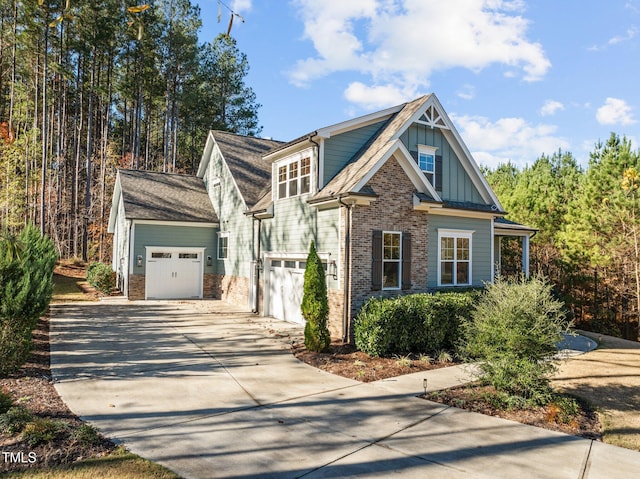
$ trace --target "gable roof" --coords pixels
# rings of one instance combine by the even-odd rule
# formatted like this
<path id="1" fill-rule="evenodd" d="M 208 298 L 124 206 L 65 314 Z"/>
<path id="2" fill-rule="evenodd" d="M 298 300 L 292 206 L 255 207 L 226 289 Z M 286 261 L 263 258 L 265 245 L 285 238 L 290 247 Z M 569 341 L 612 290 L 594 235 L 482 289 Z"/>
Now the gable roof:
<path id="1" fill-rule="evenodd" d="M 438 121 L 429 126 L 443 128 L 443 134 L 456 153 L 470 178 L 489 207 L 498 212 L 504 212 L 499 200 L 486 181 L 447 114 L 434 94 L 425 95 L 398 107 L 386 123 L 354 156 L 351 161 L 318 192 L 312 201 L 316 201 L 322 198 L 335 197 L 358 192 L 383 164 L 395 153 L 404 170 L 416 185 L 420 193 L 429 194 L 437 203 L 441 201 L 436 191 L 423 175 L 417 174 L 418 168 L 399 138 L 412 123 L 423 120 L 426 109 L 431 109 Z"/>
<path id="2" fill-rule="evenodd" d="M 120 188 L 126 219 L 166 221 L 183 221 L 213 223 L 218 221 L 211 202 L 202 180 L 196 176 L 137 170 L 119 170 L 116 188 Z"/>
<path id="3" fill-rule="evenodd" d="M 393 153 L 399 149 L 405 154 L 400 156 L 409 156 L 409 154 L 398 139 L 397 133 L 419 112 L 430 95 L 426 95 L 403 105 L 371 139 L 361 148 L 347 165 L 325 185 L 323 189 L 317 194 L 315 199 L 322 197 L 334 197 L 350 193 L 357 193 L 363 185 L 362 183 L 373 175 L 377 170 Z M 423 193 L 428 193 L 437 199 L 437 194 L 427 181 L 423 181 Z M 407 164 L 402 166 L 406 168 Z"/>
<path id="4" fill-rule="evenodd" d="M 254 137 L 243 136 L 224 131 L 212 130 L 209 135 L 202 160 L 198 170 L 198 176 L 202 178 L 209 162 L 214 143 L 217 145 L 231 173 L 232 177 L 241 196 L 245 201 L 247 208 L 252 208 L 264 194 L 271 185 L 271 163 L 263 160 L 263 156 L 272 150 L 280 147 L 283 143 L 279 141 Z"/>

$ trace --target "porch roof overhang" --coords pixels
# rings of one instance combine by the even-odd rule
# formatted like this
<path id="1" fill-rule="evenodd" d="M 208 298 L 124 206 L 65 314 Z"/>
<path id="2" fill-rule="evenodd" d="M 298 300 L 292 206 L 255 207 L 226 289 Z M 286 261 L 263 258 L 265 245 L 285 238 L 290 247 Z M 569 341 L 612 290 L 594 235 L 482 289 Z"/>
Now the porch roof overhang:
<path id="1" fill-rule="evenodd" d="M 517 223 L 502 217 L 500 217 L 495 219 L 494 224 L 494 235 L 497 236 L 525 237 L 525 236 L 531 238 L 538 232 L 538 229 Z"/>

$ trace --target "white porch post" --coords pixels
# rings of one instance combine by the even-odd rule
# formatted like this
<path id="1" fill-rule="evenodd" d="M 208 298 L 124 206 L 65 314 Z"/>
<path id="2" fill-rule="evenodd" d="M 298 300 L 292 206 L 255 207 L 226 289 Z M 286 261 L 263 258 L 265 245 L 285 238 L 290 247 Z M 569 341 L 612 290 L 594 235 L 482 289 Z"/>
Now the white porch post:
<path id="1" fill-rule="evenodd" d="M 528 235 L 522 237 L 522 270 L 526 278 L 530 277 L 529 276 L 529 239 L 530 239 Z"/>

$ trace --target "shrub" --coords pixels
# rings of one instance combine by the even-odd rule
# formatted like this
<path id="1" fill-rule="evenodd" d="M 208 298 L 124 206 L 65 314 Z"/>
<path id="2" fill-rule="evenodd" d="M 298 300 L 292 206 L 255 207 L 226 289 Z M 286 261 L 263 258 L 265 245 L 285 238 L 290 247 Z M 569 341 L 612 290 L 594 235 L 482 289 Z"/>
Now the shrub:
<path id="1" fill-rule="evenodd" d="M 110 266 L 99 262 L 95 262 L 90 264 L 87 270 L 87 281 L 96 289 L 106 294 L 110 294 L 115 287 L 115 275 Z"/>
<path id="2" fill-rule="evenodd" d="M 75 429 L 72 434 L 72 437 L 75 441 L 84 446 L 95 446 L 100 444 L 103 440 L 98 430 L 93 426 L 86 423 L 83 423 Z"/>
<path id="3" fill-rule="evenodd" d="M 551 360 L 556 351 L 556 343 L 562 339 L 561 333 L 569 327 L 563 309 L 563 304 L 554 298 L 550 285 L 544 278 L 523 279 L 512 281 L 500 279 L 488 285 L 469 321 L 463 323 L 464 339 L 460 351 L 470 359 L 479 360 L 482 378 L 500 391 L 522 397 L 536 404 L 544 404 L 549 398 L 549 376 L 555 369 L 555 365 Z"/>
<path id="4" fill-rule="evenodd" d="M 5 413 L 0 416 L 0 431 L 9 434 L 15 434 L 21 432 L 28 423 L 34 419 L 32 413 L 22 406 L 13 406 Z"/>
<path id="5" fill-rule="evenodd" d="M 306 321 L 304 333 L 304 343 L 306 348 L 310 351 L 321 352 L 326 351 L 330 344 L 330 334 L 327 327 L 327 323 L 329 311 L 325 272 L 321 261 L 316 251 L 314 242 L 311 242 L 310 249 L 307 259 L 304 277 L 304 289 L 301 307 L 302 314 Z"/>
<path id="6" fill-rule="evenodd" d="M 0 415 L 5 414 L 13 405 L 13 399 L 10 395 L 0 391 Z"/>
<path id="7" fill-rule="evenodd" d="M 32 332 L 39 318 L 47 310 L 53 290 L 53 270 L 56 259 L 55 249 L 52 242 L 46 237 L 41 236 L 39 230 L 33 226 L 27 226 L 17 237 L 0 241 L 0 376 L 15 372 L 24 362 L 30 353 Z"/>
<path id="8" fill-rule="evenodd" d="M 459 339 L 461 318 L 468 317 L 472 309 L 476 294 L 471 292 L 459 293 L 448 292 L 432 294 L 418 294 L 403 296 L 394 299 L 372 298 L 365 303 L 358 313 L 354 321 L 354 333 L 356 346 L 361 350 L 373 356 L 405 355 L 411 353 L 434 353 L 438 351 L 452 348 Z"/>
<path id="9" fill-rule="evenodd" d="M 46 418 L 36 417 L 30 422 L 26 424 L 22 432 L 22 439 L 29 445 L 33 447 L 40 444 L 52 442 L 58 436 L 67 431 L 68 427 L 67 423 L 61 420 L 57 420 Z"/>

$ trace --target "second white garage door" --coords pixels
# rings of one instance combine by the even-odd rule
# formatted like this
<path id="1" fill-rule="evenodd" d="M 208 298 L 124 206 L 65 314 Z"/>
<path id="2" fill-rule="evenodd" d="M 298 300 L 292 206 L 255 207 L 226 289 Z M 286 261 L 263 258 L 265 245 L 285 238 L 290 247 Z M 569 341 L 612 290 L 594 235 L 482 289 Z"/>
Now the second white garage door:
<path id="1" fill-rule="evenodd" d="M 177 249 L 156 247 L 147 249 L 146 270 L 146 299 L 185 299 L 202 297 L 202 264 L 203 252 L 202 248 L 195 249 L 191 248 Z"/>
<path id="2" fill-rule="evenodd" d="M 269 279 L 268 292 L 269 298 L 268 315 L 272 316 L 279 319 L 301 324 L 305 323 L 300 307 L 302 301 L 304 281 L 304 273 L 306 264 L 304 259 L 271 259 L 269 266 Z"/>

